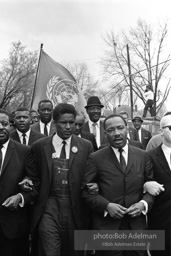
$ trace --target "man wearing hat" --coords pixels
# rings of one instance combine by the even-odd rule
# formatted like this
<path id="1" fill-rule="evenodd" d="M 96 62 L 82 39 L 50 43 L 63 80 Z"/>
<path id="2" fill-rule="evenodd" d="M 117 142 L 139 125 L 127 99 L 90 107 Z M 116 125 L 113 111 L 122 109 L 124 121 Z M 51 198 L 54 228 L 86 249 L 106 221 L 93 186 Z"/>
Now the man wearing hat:
<path id="1" fill-rule="evenodd" d="M 85 123 L 83 127 L 83 131 L 86 131 L 94 134 L 98 148 L 103 144 L 108 142 L 104 134 L 104 128 L 103 123 L 104 122 L 100 121 L 101 113 L 101 109 L 104 107 L 97 96 L 90 96 L 87 102 L 87 106 L 85 106 L 87 114 L 88 114 L 89 118 L 89 120 Z"/>
<path id="2" fill-rule="evenodd" d="M 142 118 L 141 117 L 137 115 L 138 116 L 135 116 L 132 120 L 134 127 L 137 131 L 139 139 L 139 141 L 143 144 L 143 148 L 146 149 L 146 147 L 149 141 L 152 137 L 151 133 L 149 133 L 151 132 L 141 127 L 143 122 Z"/>

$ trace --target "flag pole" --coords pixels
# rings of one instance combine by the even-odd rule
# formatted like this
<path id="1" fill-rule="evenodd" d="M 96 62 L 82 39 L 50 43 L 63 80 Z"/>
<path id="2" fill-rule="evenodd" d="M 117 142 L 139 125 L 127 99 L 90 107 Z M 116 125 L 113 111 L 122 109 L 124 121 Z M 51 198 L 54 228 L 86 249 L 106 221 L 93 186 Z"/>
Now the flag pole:
<path id="1" fill-rule="evenodd" d="M 39 67 L 40 62 L 41 54 L 43 47 L 43 43 L 41 43 L 40 47 L 40 51 L 39 56 L 37 68 L 35 80 L 33 92 L 32 96 L 31 107 L 32 109 L 33 102 L 35 91 L 37 79 Z"/>

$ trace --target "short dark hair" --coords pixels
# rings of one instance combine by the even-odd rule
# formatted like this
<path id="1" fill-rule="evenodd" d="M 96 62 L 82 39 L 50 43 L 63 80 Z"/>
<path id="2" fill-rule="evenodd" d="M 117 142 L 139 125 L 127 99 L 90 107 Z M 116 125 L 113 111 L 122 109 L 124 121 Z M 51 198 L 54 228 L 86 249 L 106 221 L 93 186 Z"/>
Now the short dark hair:
<path id="1" fill-rule="evenodd" d="M 41 100 L 38 104 L 38 109 L 39 109 L 41 104 L 44 103 L 51 103 L 53 108 L 53 104 L 52 101 L 51 101 L 47 99 L 43 99 L 45 100 Z"/>
<path id="2" fill-rule="evenodd" d="M 0 114 L 4 114 L 7 115 L 10 119 L 9 113 L 3 109 L 0 109 Z"/>
<path id="3" fill-rule="evenodd" d="M 126 127 L 127 127 L 127 124 L 125 120 L 121 115 L 112 114 L 107 117 L 106 118 L 104 121 L 104 130 L 105 128 L 106 122 L 107 120 L 112 118 L 119 117 L 123 120 Z"/>
<path id="4" fill-rule="evenodd" d="M 17 108 L 14 112 L 14 116 L 16 112 L 26 111 L 29 112 L 30 115 L 30 110 L 28 108 L 24 107 L 21 107 Z"/>
<path id="5" fill-rule="evenodd" d="M 57 122 L 62 114 L 73 114 L 75 119 L 76 115 L 76 111 L 74 106 L 70 104 L 65 103 L 61 103 L 57 105 L 53 110 L 53 120 Z"/>

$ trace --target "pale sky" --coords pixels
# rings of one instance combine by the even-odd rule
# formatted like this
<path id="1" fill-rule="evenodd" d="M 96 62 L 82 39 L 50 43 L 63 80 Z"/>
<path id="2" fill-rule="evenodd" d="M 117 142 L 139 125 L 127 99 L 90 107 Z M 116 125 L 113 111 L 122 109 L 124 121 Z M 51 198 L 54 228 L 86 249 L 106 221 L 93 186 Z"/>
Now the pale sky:
<path id="1" fill-rule="evenodd" d="M 158 22 L 168 20 L 168 38 L 166 51 L 171 53 L 171 20 L 169 20 L 171 13 L 171 4 L 170 0 L 0 0 L 0 61 L 8 56 L 10 45 L 12 41 L 19 41 L 29 49 L 34 51 L 40 49 L 40 43 L 44 44 L 43 50 L 56 61 L 60 63 L 78 61 L 87 63 L 90 73 L 98 79 L 98 74 L 100 74 L 99 57 L 103 56 L 104 43 L 102 39 L 106 32 L 113 30 L 116 35 L 122 31 L 136 26 L 138 18 L 142 19 L 157 27 Z"/>

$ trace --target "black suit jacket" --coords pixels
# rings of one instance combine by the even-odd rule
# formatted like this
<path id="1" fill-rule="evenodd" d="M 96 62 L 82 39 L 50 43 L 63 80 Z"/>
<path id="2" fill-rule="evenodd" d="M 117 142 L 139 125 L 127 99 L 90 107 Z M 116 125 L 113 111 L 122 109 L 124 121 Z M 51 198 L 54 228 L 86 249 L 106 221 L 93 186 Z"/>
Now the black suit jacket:
<path id="1" fill-rule="evenodd" d="M 73 212 L 78 229 L 88 229 L 88 215 L 87 210 L 81 198 L 81 185 L 84 168 L 89 155 L 93 150 L 91 142 L 78 137 L 76 135 L 72 135 L 71 144 L 70 156 L 69 161 L 69 186 L 72 206 Z M 52 155 L 53 151 L 52 144 L 52 136 L 50 136 L 37 141 L 33 144 L 31 148 L 32 152 L 32 157 L 28 163 L 29 167 L 33 170 L 33 173 L 37 173 L 40 178 L 41 184 L 38 199 L 35 201 L 33 215 L 32 232 L 39 222 L 45 208 L 49 193 L 49 190 L 51 182 L 51 171 L 53 167 L 52 160 Z M 75 146 L 78 150 L 74 153 L 71 149 Z"/>
<path id="2" fill-rule="evenodd" d="M 31 146 L 33 143 L 34 142 L 44 137 L 45 137 L 45 135 L 35 131 L 31 129 L 28 143 L 28 146 Z M 21 143 L 19 136 L 16 130 L 14 130 L 10 133 L 10 137 L 14 140 L 20 143 Z"/>
<path id="3" fill-rule="evenodd" d="M 82 195 L 83 199 L 88 206 L 92 212 L 92 229 L 101 230 L 118 230 L 121 223 L 121 219 L 115 219 L 110 217 L 109 214 L 104 218 L 104 213 L 109 202 L 117 203 L 127 208 L 133 204 L 143 199 L 148 203 L 149 210 L 151 209 L 153 202 L 153 197 L 147 193 L 143 194 L 143 185 L 145 182 L 153 179 L 153 175 L 152 166 L 150 159 L 147 152 L 143 150 L 133 147 L 129 145 L 128 152 L 128 162 L 127 167 L 125 173 L 123 171 L 112 148 L 108 146 L 91 154 L 87 162 L 86 167 L 84 174 L 82 188 Z M 128 221 L 132 229 L 141 230 L 146 228 L 146 217 L 142 214 L 135 218 L 127 217 L 126 221 Z M 88 193 L 86 184 L 90 182 L 96 182 L 99 187 L 99 194 L 92 194 Z"/>
<path id="4" fill-rule="evenodd" d="M 81 132 L 81 137 L 90 141 L 91 141 L 91 142 L 93 146 L 94 151 L 97 151 L 98 149 L 95 137 L 93 136 L 95 135 L 88 132 L 84 131 Z"/>
<path id="5" fill-rule="evenodd" d="M 108 142 L 104 132 L 104 126 L 102 121 L 100 121 L 100 139 L 101 145 L 107 143 Z M 90 130 L 88 120 L 83 126 L 83 130 L 81 131 L 85 131 L 90 133 Z"/>
<path id="6" fill-rule="evenodd" d="M 132 127 L 128 127 L 128 131 L 130 139 L 131 140 L 133 140 L 138 141 L 139 139 L 138 138 L 138 134 L 136 129 Z"/>
<path id="7" fill-rule="evenodd" d="M 148 216 L 149 229 L 153 230 L 164 230 L 165 232 L 165 236 L 166 246 L 170 248 L 171 234 L 171 170 L 168 164 L 162 149 L 161 145 L 153 149 L 148 152 L 152 161 L 154 172 L 154 179 L 159 183 L 164 185 L 165 191 L 160 193 L 160 195 L 156 197 L 154 205 Z M 171 248 L 169 250 L 171 253 Z"/>
<path id="8" fill-rule="evenodd" d="M 38 122 L 36 123 L 31 125 L 31 129 L 40 133 L 40 123 Z M 56 131 L 56 129 L 54 125 L 53 126 L 53 122 L 51 122 L 49 136 L 54 134 Z"/>
<path id="9" fill-rule="evenodd" d="M 143 128 L 141 128 L 141 142 L 143 145 L 143 146 L 145 150 L 149 141 L 152 137 L 152 136 L 150 132 L 150 131 L 147 130 Z"/>
<path id="10" fill-rule="evenodd" d="M 13 239 L 21 237 L 29 233 L 29 216 L 28 207 L 29 203 L 33 200 L 34 196 L 36 195 L 35 190 L 30 192 L 21 192 L 18 184 L 25 176 L 30 175 L 26 171 L 25 166 L 28 155 L 30 151 L 30 147 L 21 144 L 11 139 L 10 139 L 3 164 L 0 176 L 0 225 L 5 236 L 10 239 Z M 11 211 L 3 206 L 2 207 L 2 203 L 9 197 L 17 194 L 22 193 L 24 200 L 25 204 L 23 208 L 20 207 L 16 210 Z"/>

